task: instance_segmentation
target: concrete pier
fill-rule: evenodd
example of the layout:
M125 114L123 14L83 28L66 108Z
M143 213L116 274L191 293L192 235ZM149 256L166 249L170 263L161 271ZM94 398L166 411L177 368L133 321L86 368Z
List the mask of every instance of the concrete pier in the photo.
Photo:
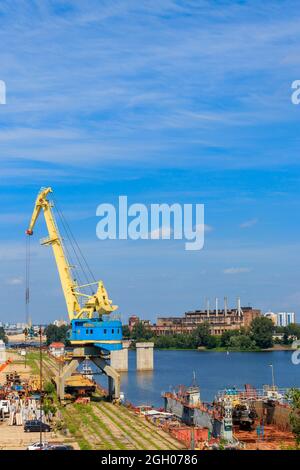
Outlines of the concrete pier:
M123 341L122 344L122 350L111 351L110 356L110 363L111 367L118 371L128 371L128 350L130 343L127 341Z
M137 370L140 371L153 370L154 366L153 353L154 342L144 342L142 343L136 343L136 362Z

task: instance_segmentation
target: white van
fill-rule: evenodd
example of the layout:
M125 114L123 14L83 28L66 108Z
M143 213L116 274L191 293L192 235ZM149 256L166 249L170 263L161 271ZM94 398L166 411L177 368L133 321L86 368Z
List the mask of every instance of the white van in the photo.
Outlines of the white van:
M9 401L7 400L0 400L0 411L2 415L7 416L9 415Z

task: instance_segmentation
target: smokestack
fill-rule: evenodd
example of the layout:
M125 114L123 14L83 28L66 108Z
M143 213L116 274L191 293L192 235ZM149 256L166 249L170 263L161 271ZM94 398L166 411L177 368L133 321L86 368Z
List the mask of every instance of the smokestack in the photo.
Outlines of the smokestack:
M225 295L224 300L224 315L227 316L227 298Z
M241 306L240 297L238 297L237 300L237 309L238 315L240 318L241 314Z
M210 310L210 305L208 297L206 300L206 307L207 315L209 318Z
M238 315L240 318L241 314L241 299L239 296L236 300L237 308Z
M218 298L216 297L215 301L216 315L218 315Z

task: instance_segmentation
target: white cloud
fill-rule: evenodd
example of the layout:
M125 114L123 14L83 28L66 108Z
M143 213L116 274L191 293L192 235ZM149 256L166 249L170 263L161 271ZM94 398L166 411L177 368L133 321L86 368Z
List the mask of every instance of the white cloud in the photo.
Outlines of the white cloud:
M251 268L241 267L231 267L223 270L223 273L226 274L235 274L246 273L251 271Z
M250 228L257 224L258 223L258 219L257 218L253 218L253 219L248 220L240 224L240 228Z
M8 279L7 278L6 284L11 285L19 285L23 284L23 279L20 277L16 277Z
M204 230L205 233L210 232L214 229L213 228L211 225L206 224L203 225L203 224L199 224L195 226L194 229L200 232L201 231L203 231L203 228L204 227Z
M152 230L149 234L149 238L153 239L170 238L173 232L172 228L168 227L161 227L158 229ZM203 226L204 228L204 233L213 231L213 227L209 225L205 224L198 224L193 227L193 230L198 232L198 233L203 231Z
M153 230L149 233L149 237L152 239L171 238L172 230L170 227L161 227L158 229Z

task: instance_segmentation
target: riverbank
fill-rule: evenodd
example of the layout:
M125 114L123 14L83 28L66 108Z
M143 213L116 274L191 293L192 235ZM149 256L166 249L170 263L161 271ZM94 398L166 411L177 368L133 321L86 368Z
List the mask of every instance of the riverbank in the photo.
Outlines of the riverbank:
M284 351L292 351L291 345L275 345L271 348L263 349L258 348L252 349L224 348L226 347L208 348L204 347L194 348L180 348L176 347L162 348L155 348L155 350L164 351L187 351L210 352L222 352L227 353L227 351L232 352L261 352ZM135 348L131 348L131 350L135 350Z

